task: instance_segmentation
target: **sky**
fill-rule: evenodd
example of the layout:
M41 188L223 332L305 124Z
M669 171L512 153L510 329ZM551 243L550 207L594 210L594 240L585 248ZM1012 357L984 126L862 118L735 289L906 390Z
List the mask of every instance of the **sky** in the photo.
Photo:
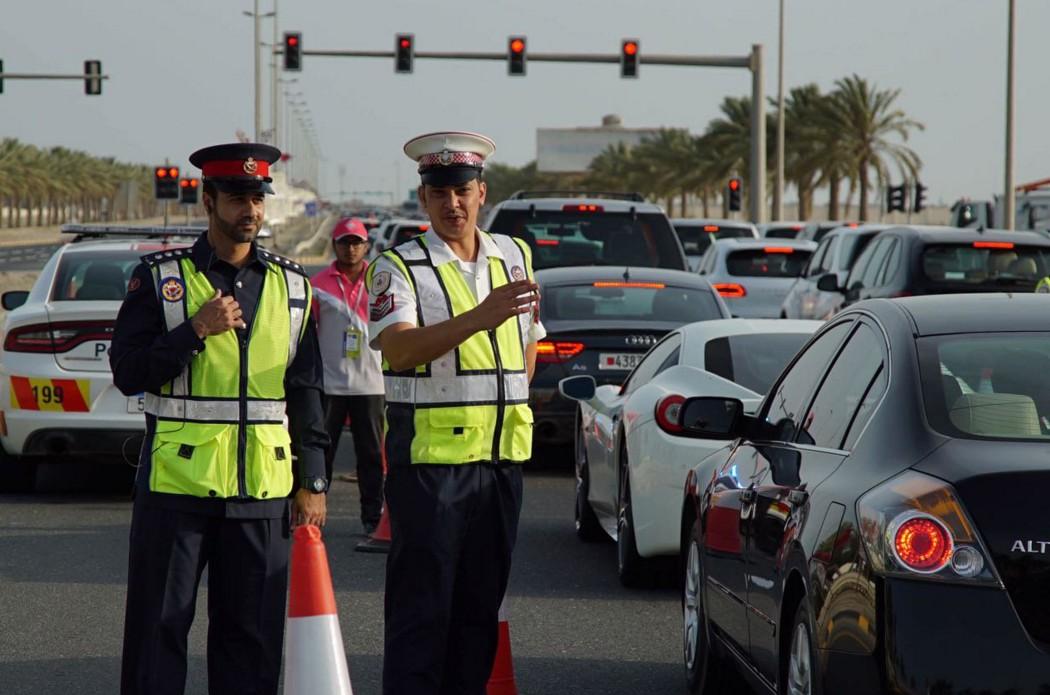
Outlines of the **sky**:
M278 0L278 31L302 31L304 49L392 50L396 32L414 32L417 51L505 51L509 34L527 35L529 52L616 52L623 37L639 38L642 58L639 80L620 79L618 66L529 63L527 77L508 78L504 62L417 60L413 75L394 74L393 60L304 56L299 82L286 88L302 93L312 116L323 156L322 193L330 196L340 189L340 166L346 191L407 190L416 184L415 165L402 154L402 143L418 134L442 129L475 130L491 136L498 145L494 160L519 167L535 158L536 129L598 125L605 114L620 114L626 127L678 127L701 133L726 95L750 95L750 72L740 69L645 66L644 53L744 56L757 42L765 46L767 95L776 96L777 0L479 0L445 3L428 0ZM99 59L109 77L101 97L85 96L82 82L7 81L0 97L0 135L42 146L61 145L149 165L168 159L191 173L187 155L202 146L235 140L236 130L253 133L253 77L251 0L1 0L6 10L0 29L0 57L7 72L80 72L85 59ZM829 91L837 79L856 73L883 88L901 89L896 106L927 126L908 141L924 161L922 177L931 202L950 202L963 195L983 198L1002 191L1004 166L1007 0L786 0L785 81L787 88L812 82ZM1050 2L1018 0L1015 179L1018 183L1050 177L1050 77L1050 45L1043 36L1050 23ZM262 24L263 41L270 41L273 28L268 18ZM269 94L263 100L264 128L269 127ZM259 0L261 13L272 11L274 0Z

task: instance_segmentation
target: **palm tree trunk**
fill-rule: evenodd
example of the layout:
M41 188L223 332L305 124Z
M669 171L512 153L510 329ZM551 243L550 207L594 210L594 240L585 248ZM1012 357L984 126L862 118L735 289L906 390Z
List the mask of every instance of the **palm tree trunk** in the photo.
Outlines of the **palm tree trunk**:
M703 214L704 218L709 217L709 200L708 191L705 189L702 193L702 198L701 196L702 204Z
M839 177L835 176L829 178L829 197L828 220L835 220L839 218L839 191L841 182Z
M859 221L864 222L868 220L868 207L867 192L868 186L867 173L868 163L867 159L863 159L860 164L859 171L860 198L859 203Z
M685 190L681 190L680 197L681 215L683 218L687 216L686 208L687 204L687 194Z

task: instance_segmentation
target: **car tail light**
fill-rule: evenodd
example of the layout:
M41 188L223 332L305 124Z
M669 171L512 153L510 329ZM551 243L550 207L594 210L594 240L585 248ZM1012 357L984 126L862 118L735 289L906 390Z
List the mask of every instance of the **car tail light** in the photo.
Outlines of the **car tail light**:
M545 363L556 363L565 361L575 357L584 350L585 344L577 342L545 341L539 341L537 344L537 361Z
M594 213L604 212L604 206L593 204L569 204L562 207L563 212Z
M4 342L4 350L10 352L53 353L66 352L87 341L112 340L114 321L84 321L82 322L59 322L48 324L36 324L13 328L8 333Z
M886 575L998 586L1002 586L989 555L974 526L951 485L939 479L914 471L907 471L868 492L857 501L857 510L861 537L867 554L876 572Z
M979 241L978 241L973 242L973 247L979 249L1014 249L1014 243L1010 242Z
M794 249L790 247L764 247L763 251L767 254L792 254L794 251Z
M714 283L713 287L722 297L731 298L740 298L745 297L747 293L745 288L741 285L737 283Z
M720 228L716 225L706 225L702 228L704 232L710 232L708 233L718 232Z
M659 427L666 432L673 434L680 433L683 429L680 423L680 415L681 405L686 401L683 396L677 394L673 394L664 397L658 401L655 407L655 419Z
M560 244L560 240L554 239L539 239L535 242L540 246L557 246Z

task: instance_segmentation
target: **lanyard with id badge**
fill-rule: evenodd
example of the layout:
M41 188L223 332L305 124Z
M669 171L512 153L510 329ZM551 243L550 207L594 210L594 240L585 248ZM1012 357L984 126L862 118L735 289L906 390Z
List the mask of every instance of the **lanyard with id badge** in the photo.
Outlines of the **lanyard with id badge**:
M347 307L351 315L351 319L343 335L343 350L345 359L358 359L361 355L364 338L364 331L354 325L353 317L357 315L355 303L360 294L361 289L364 285L364 273L362 272L352 288L350 295L347 299ZM341 278L336 278L345 299L346 295Z

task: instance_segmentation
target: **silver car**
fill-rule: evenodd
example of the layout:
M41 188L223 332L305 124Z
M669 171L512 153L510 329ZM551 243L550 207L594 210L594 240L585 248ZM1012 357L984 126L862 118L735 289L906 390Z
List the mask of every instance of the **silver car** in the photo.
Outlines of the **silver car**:
M673 226L681 242L691 270L697 270L699 262L704 253L714 240L725 238L759 238L759 234L755 226L749 222L722 219L700 218L676 218L671 220Z
M751 318L778 318L781 314L781 304L794 282L801 274L817 244L811 241L788 239L732 239L715 240L701 259L698 270L722 296L734 317Z
M844 285L847 276L854 263L871 240L881 231L890 226L882 224L866 224L859 226L846 225L832 230L820 242L800 277L795 281L783 302L780 314L780 318L823 320L837 312L843 302L843 294L836 292L828 292L818 289L818 282L823 275L835 274L839 286Z

